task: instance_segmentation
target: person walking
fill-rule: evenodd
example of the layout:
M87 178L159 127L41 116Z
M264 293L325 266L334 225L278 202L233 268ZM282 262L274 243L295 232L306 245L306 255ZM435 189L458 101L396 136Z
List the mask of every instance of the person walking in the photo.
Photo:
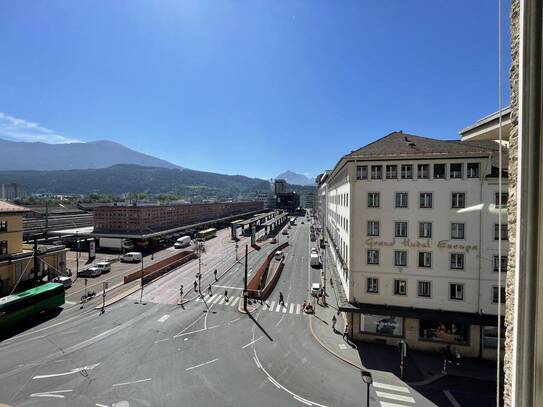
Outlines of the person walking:
M335 315L333 315L332 320L332 328L334 333L338 332L336 330L336 324L337 320Z
M343 339L346 339L348 335L348 329L349 327L347 322L345 322L343 333Z
M180 298L184 297L183 296L183 285L181 285L180 288Z
M197 287L198 285L197 281L194 281L194 291L197 291Z
M281 291L279 294L279 304L283 306L285 305L284 303L284 299L283 294Z
M224 298L225 296L225 302L228 302L229 301L228 296L228 292L225 288Z
M217 280L217 269L215 269L214 272L214 278L216 282Z
M212 287L210 283L208 286L207 292L208 291L209 296L212 296Z

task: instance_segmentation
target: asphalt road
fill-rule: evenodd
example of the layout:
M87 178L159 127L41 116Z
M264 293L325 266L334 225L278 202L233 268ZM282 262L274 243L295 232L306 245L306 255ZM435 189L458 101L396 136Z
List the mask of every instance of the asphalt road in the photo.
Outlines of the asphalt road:
M243 284L243 263L236 263L232 242L222 235L206 243L207 251L203 256L203 286L213 282L212 294L203 301L191 292L186 297L192 299L182 307L176 304L180 284L191 285L198 266L195 260L144 288L144 305L138 303L139 293L108 307L103 316L93 309L72 307L54 319L0 343L0 402L18 406L285 406L313 405L318 406L365 406L366 388L362 385L359 371L338 360L322 348L311 335L308 326L309 318L320 317L304 315L299 308L308 297L310 282L320 281L320 271L309 268L309 226L300 224L291 230L284 271L271 297L250 316L237 311ZM370 391L372 405L386 407L434 405L389 373L374 371L374 379L380 387ZM248 262L252 273L274 246L263 243L261 250L250 252ZM386 388L398 390L400 399L383 399L382 394ZM277 306L279 292L284 293L285 307ZM212 274L215 267L222 276L216 283ZM225 289L229 294L229 302L224 297Z

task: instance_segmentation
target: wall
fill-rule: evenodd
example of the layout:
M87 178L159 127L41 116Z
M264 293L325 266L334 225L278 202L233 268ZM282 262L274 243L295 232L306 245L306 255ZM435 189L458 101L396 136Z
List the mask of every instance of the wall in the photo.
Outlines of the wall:
M0 221L7 221L7 232L0 232L0 240L6 240L8 243L8 253L18 253L22 251L22 214L12 214L0 213Z

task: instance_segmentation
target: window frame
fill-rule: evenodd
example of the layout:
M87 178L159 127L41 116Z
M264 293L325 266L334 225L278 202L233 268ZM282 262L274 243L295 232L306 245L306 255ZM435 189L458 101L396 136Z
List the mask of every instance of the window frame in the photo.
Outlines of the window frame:
M407 296L407 288L408 290L407 284L407 280L405 279L394 279L393 284L393 295L402 296ZM402 283L403 283L404 291L402 294L399 289L402 285L399 284Z
M450 301L465 301L465 293L464 284L462 283L458 283L450 282L449 285L449 296L448 296ZM456 295L458 293L458 289L460 286L461 290L461 298L453 298L452 293L452 289L454 285L456 287L455 292Z
M398 179L398 165L396 164L387 164L385 167L385 179ZM392 169L393 167L394 171L394 176L389 176L389 168Z
M492 304L497 304L499 303L498 298L498 292L499 294L498 286L492 286L491 291L491 300ZM505 285L501 285L501 288L500 286L502 292L501 297L501 304L505 304L506 302L506 289Z
M451 192L451 209L462 209L466 207L466 193L464 192ZM458 205L458 203L457 201L455 206L455 195L463 197L462 198L462 205Z
M419 209L433 209L433 193L431 192L419 192ZM422 206L422 200L423 196L429 196L430 198L430 205L428 206Z
M449 269L452 270L465 270L465 253L454 252L450 252L452 253L449 253ZM456 266L454 268L453 266L453 260L452 262L453 256L459 256L461 257L458 257L462 259L461 264L462 262L461 267ZM457 262L456 262L457 264L459 263Z
M394 221L394 229L393 234L394 232L394 237L405 238L407 238L409 235L408 222L406 221ZM401 225L405 225L405 235L401 235L397 233L397 226L401 224Z
M400 167L400 179L413 179L413 164L401 164ZM404 178L404 166L406 170L410 168L410 172L409 176L405 176Z
M464 163L449 163L449 178L452 179L463 179L464 177ZM453 171L452 166L455 165L460 165L460 170L459 172L460 176L455 176L453 175L457 172L455 171Z
M450 225L450 239L453 240L465 240L466 231L465 230L465 223L463 222L451 222ZM455 225L462 225L462 237L454 237L453 234L453 226Z
M446 163L434 163L433 165L433 169L432 173L433 175L433 179L446 179L447 177L447 167ZM439 168L443 168L443 176L436 176L436 169Z
M499 262L504 261L505 263L505 268L503 264L502 265L501 269L502 274L503 272L507 272L508 266L508 255L502 255L500 260L500 256L498 255L494 255L493 258L493 272L498 272L499 270L498 266Z
M370 237L379 237L380 235L380 221L378 220L367 220L367 236ZM370 224L376 224L377 226L377 233L375 234L370 234Z
M430 164L426 163L421 163L417 164L417 179L430 179L431 172L431 168ZM421 176L421 167L427 167L427 176Z
M379 294L379 278L373 277L367 277L366 280L366 292L370 294ZM369 289L372 288L375 287L374 291ZM370 284L370 280L371 282L373 284Z
M470 179L476 178L480 178L480 167L481 167L479 162L468 162L466 165L466 172L467 178L472 178ZM470 175L470 165L476 165L477 170L477 174L474 176Z
M367 249L366 260L366 264L369 265L379 265L380 263L380 253L379 249ZM372 252L376 254L376 261L374 262L370 262L370 252Z
M367 180L368 178L368 166L366 165L357 165L356 168L356 179L359 180ZM365 168L365 176L364 178L363 173L362 169ZM360 168L360 172L359 170Z
M428 280L417 280L417 297L422 298L432 298L432 281ZM427 284L428 286L428 295L425 295L421 294L421 284Z
M409 193L407 192L401 191L397 191L399 192L395 192L394 199L395 200L394 205L395 209L408 209L409 207ZM405 206L398 206L398 197L405 195L405 202L406 200Z
M426 268L424 269L432 268L432 252L426 251L419 251L417 255L418 264L418 268ZM425 265L426 263L425 264L426 256L429 255L429 265ZM423 260L423 264L421 266L421 259Z
M432 238L433 230L432 231L433 227L432 222L419 222L419 232L418 234L419 238L423 238L430 239ZM422 235L421 231L423 230L422 225L425 225L423 224L428 224L429 226L429 236L426 236Z
M394 250L394 261L393 263L395 267L407 267L408 261L408 254L407 250ZM397 253L404 253L404 257L405 261L404 264L398 264L397 259Z
M370 208L380 208L380 193L378 192L368 192L367 195L367 207ZM377 199L377 204L375 205L370 205L370 195L374 195Z
M370 168L370 176L371 180L382 180L383 176L382 167L384 167L380 164L372 164ZM374 176L374 169L376 170L378 176Z

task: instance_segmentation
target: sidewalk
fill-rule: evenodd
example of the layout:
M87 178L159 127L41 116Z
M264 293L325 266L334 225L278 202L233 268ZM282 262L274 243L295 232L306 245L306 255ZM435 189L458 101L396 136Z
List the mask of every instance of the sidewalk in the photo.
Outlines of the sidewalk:
M340 286L335 272L327 271L327 278L332 274L333 286L332 288L327 280L327 306L317 305L314 316L310 318L310 329L316 340L328 351L340 359L356 368L385 371L392 373L400 378L400 355L395 347L381 344L355 341L344 339L342 335L344 326L343 314L338 315L338 296L337 291ZM445 376L442 372L443 368L443 358L441 354L409 350L404 361L404 381L411 385L420 386L434 382ZM488 381L496 381L495 363L490 361L478 359L462 358L458 367L454 362L447 364L447 375L470 378ZM335 314L337 319L336 332L332 331L332 318Z

